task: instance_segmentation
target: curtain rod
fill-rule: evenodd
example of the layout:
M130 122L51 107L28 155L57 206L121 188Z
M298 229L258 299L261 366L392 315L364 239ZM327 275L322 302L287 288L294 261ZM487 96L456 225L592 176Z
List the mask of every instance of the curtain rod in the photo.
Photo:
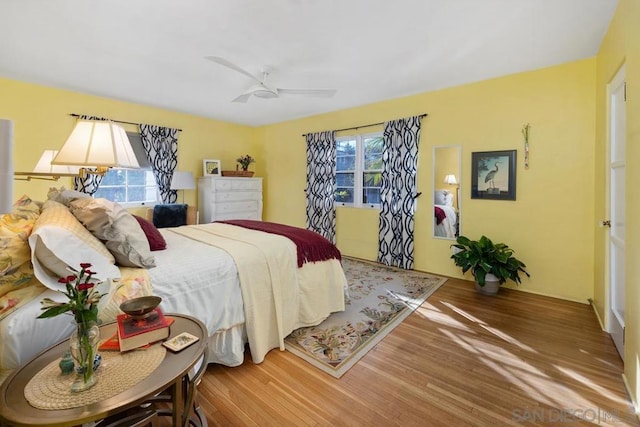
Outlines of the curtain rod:
M339 129L335 130L335 132L339 132L341 131L357 129L362 128L375 126L384 124L387 122L381 122L377 123L374 123L363 125L352 127ZM429 115L425 113L418 116L419 117L425 117ZM312 132L308 133L302 134L303 137L305 137Z
M140 123L136 123L132 122L109 119L110 121L120 123L134 125L140 125ZM78 114L72 113L68 114L73 117L79 118L81 116ZM182 132L182 129L177 129L177 131Z

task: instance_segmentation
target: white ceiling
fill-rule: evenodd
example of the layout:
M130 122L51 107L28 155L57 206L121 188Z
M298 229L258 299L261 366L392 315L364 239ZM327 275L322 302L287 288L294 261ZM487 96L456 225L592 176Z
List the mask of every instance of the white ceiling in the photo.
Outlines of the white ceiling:
M0 0L0 76L129 101L251 126L269 124L539 68L595 56L617 4L617 0L113 0ZM203 58L207 56L221 56L257 75L265 65L273 68L270 81L274 86L290 88L337 88L337 94L331 99L288 96L275 99L251 98L247 104L229 102L253 85L252 79Z

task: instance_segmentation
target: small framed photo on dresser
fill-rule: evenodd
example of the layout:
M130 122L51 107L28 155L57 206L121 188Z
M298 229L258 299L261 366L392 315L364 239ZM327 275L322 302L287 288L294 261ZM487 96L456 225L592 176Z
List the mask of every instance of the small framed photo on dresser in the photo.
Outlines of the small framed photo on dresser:
M204 159L203 162L203 176L221 176L221 164L220 160Z

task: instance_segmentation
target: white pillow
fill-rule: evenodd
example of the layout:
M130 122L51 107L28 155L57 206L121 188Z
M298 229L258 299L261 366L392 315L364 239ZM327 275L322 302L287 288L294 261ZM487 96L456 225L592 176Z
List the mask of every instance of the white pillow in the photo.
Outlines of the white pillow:
M103 198L82 198L70 202L70 209L74 216L96 237L104 241L107 248L113 255L120 266L150 268L155 266L155 259L151 252L148 240L137 220L119 204Z
M439 205L453 206L453 193L447 190L435 190L434 195L434 204Z
M97 273L92 277L105 281L109 278L120 278L120 271L114 264L115 260L106 247L79 223L66 206L52 200L48 200L44 203L41 214L34 224L33 230L29 238L29 245L31 249L31 257L36 278L43 284L53 290L66 291L64 284L59 283L57 279L70 275L69 266L75 270L80 270L80 263L88 263L92 264L91 270Z

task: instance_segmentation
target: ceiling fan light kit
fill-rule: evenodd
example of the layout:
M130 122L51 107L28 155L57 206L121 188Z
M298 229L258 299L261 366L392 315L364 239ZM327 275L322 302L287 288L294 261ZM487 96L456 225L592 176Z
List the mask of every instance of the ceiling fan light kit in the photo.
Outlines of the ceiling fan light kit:
M241 95L231 101L236 102L246 103L252 95L259 98L266 99L273 99L278 98L282 95L298 95L310 97L320 97L329 98L335 95L336 89L297 89L273 88L267 85L267 78L271 69L263 66L262 78L257 77L239 66L223 58L215 56L207 56L204 58L218 64L224 66L253 79L258 83Z
M274 90L264 86L255 86L250 89L248 93L250 93L257 97L267 99L277 98L279 95L277 89Z

